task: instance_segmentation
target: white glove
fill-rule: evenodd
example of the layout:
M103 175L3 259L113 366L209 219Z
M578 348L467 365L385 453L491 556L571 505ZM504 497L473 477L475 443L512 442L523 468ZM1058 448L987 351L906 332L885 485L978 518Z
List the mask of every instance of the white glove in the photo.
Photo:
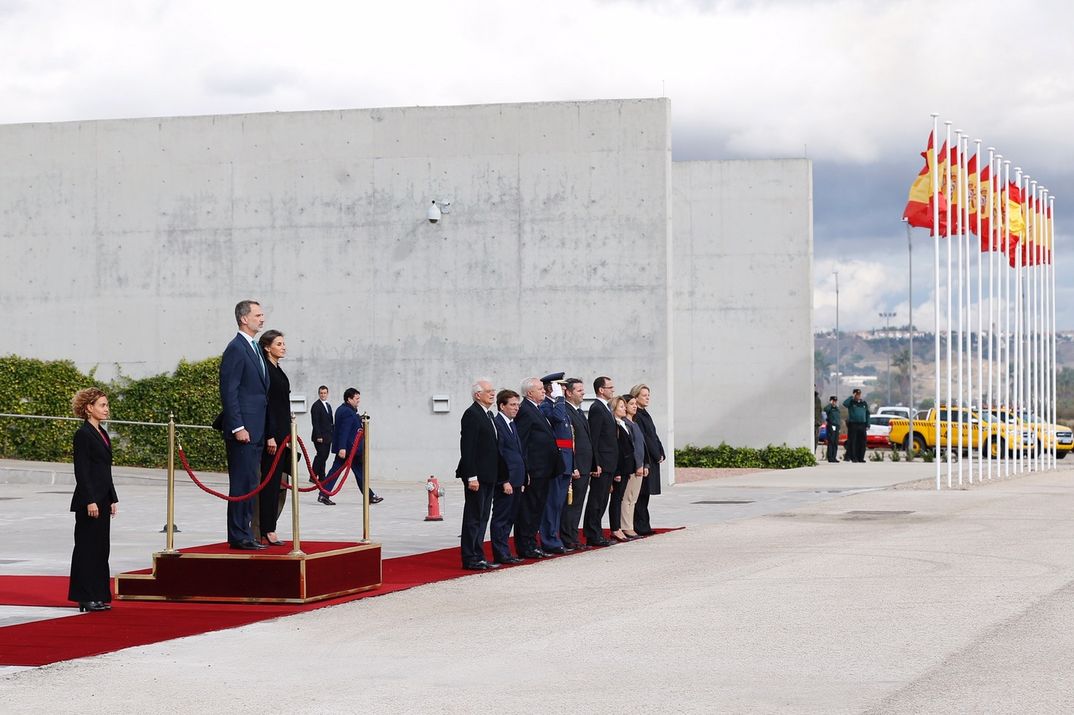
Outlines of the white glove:
M554 399L559 397L563 397L564 393L563 394L562 386L557 382L553 382L551 386L551 397Z

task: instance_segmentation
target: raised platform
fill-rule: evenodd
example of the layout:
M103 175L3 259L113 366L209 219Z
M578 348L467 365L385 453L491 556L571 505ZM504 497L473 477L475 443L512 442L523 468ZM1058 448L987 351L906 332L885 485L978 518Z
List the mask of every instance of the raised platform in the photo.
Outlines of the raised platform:
M231 550L225 542L183 549L173 554L153 553L153 568L119 574L114 581L116 598L124 600L191 601L258 603L306 603L375 589L382 585L381 545L377 543L302 542L303 555L290 555L290 544L254 552Z

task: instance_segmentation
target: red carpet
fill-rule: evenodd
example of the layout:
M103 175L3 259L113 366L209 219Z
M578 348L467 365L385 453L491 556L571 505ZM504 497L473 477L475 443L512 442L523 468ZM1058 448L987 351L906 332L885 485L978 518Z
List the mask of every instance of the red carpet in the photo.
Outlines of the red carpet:
M365 598L378 596L422 585L480 573L462 570L458 547L383 560L383 586L377 590L305 605L263 605L113 601L111 611L45 620L0 628L0 665L37 666L238 626ZM66 597L68 578L61 576L0 576L0 605L72 607ZM657 534L675 529L656 529ZM536 562L526 561L521 566Z

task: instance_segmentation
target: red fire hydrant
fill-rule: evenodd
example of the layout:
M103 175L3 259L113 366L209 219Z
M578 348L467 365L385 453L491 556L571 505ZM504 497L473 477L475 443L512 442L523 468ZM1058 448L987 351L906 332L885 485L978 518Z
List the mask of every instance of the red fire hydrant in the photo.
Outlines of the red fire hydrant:
M430 476L427 481L426 487L428 494L428 513L424 521L443 521L443 517L440 511L440 506L439 499L446 494L435 476Z

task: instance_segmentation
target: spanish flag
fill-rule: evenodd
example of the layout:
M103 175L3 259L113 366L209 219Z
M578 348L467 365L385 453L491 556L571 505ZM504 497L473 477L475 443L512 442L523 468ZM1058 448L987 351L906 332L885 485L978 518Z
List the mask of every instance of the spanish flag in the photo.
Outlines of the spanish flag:
M981 234L980 239L982 252L1002 250L1003 237L999 235L993 235L993 217L998 217L1000 210L998 183L991 177L991 166L985 166L980 173L980 180L971 179L977 186L978 201L971 203L971 220L977 210L981 210ZM971 222L971 229L976 230L976 222L974 218Z
M937 236L937 231L933 225L934 199L932 188L932 168L936 161L933 136L930 132L926 151L921 153L926 163L910 187L908 199L903 215L910 226L933 229L932 234ZM945 197L942 191L935 198L939 211L939 233L946 234L946 216L947 206ZM939 180L943 183L946 172L941 166ZM939 156L946 157L946 143Z
M1019 264L1018 253L1024 250L1022 246L1024 236L1026 232L1026 226L1024 214L1024 201L1020 187L1014 182L1009 182L1006 193L1006 209L1007 227L1010 237L1009 243L1006 247L1011 268ZM1020 265L1025 265L1023 260Z

